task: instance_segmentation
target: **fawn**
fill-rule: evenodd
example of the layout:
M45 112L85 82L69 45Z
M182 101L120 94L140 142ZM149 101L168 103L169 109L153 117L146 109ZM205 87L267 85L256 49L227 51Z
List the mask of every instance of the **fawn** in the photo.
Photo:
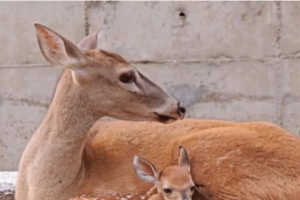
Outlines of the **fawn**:
M191 200L191 199L196 187L192 180L192 177L190 171L190 160L187 152L185 148L181 144L178 149L178 164L176 165L166 167L162 171L158 171L152 163L146 159L138 156L134 156L133 162L134 170L136 174L139 178L145 182L152 182L155 186L149 191L145 195L134 194L129 194L115 193L99 195L92 197L81 196L81 197L69 199L72 200Z

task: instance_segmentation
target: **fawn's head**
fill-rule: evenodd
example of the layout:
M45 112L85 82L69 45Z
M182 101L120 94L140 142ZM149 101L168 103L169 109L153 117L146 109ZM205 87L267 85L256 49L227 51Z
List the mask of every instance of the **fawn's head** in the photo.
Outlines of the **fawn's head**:
M157 121L165 123L171 122L184 117L185 109L181 107L179 102L165 92L158 86L133 67L124 59L120 55L102 50L96 49L97 45L97 39L101 32L99 31L91 34L82 39L77 46L62 36L50 29L40 24L34 24L40 49L47 61L53 65L62 67L68 69L72 80L68 86L70 88L67 92L73 91L74 97L69 98L75 100L82 96L85 102L82 102L88 106L88 111L93 111L93 115L98 116L107 116L120 119L142 121L142 120ZM67 91L61 91L62 93Z
M183 146L179 146L179 160L177 166L170 166L159 172L152 163L145 159L137 156L134 157L133 163L135 172L140 179L146 182L151 182L155 184L157 188L158 193L162 195L165 200L191 200L193 194L195 189L194 183L193 183L190 171L190 163L188 155L186 150Z

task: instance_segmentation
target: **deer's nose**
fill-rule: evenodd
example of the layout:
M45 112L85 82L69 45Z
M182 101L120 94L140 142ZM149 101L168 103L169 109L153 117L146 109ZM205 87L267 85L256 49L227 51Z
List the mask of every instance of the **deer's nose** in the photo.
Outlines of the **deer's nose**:
M181 195L182 199L180 200L189 200L189 199L186 193L184 192L182 192Z
M186 110L184 107L179 106L179 109L182 114L185 114Z
M181 104L181 102L178 102L178 104L179 114L182 115L182 120L184 118L186 111L186 110Z

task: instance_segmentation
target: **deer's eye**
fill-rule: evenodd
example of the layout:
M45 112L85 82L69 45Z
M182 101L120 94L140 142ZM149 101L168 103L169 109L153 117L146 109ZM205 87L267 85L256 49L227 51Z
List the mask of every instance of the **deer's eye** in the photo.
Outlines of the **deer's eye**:
M165 188L164 191L166 194L171 194L172 192L172 190L168 188Z
M133 81L134 79L134 74L131 72L127 72L122 74L121 74L119 78L122 83L129 83Z

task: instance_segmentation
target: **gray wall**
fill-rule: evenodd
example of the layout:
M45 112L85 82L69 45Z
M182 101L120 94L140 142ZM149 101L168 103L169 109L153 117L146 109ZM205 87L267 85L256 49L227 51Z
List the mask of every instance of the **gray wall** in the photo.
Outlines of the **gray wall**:
M38 22L50 27L76 43L86 34L108 24L107 31L98 43L101 48L119 53L131 62L139 69L184 103L188 109L188 117L222 119L238 121L263 120L273 122L298 135L300 120L300 99L300 59L300 2L295 2L108 2L0 2L0 41L1 45L0 58L0 170L16 170L22 151L45 114L57 80L62 70L48 66L39 50L32 22ZM185 16L180 16L181 11Z

